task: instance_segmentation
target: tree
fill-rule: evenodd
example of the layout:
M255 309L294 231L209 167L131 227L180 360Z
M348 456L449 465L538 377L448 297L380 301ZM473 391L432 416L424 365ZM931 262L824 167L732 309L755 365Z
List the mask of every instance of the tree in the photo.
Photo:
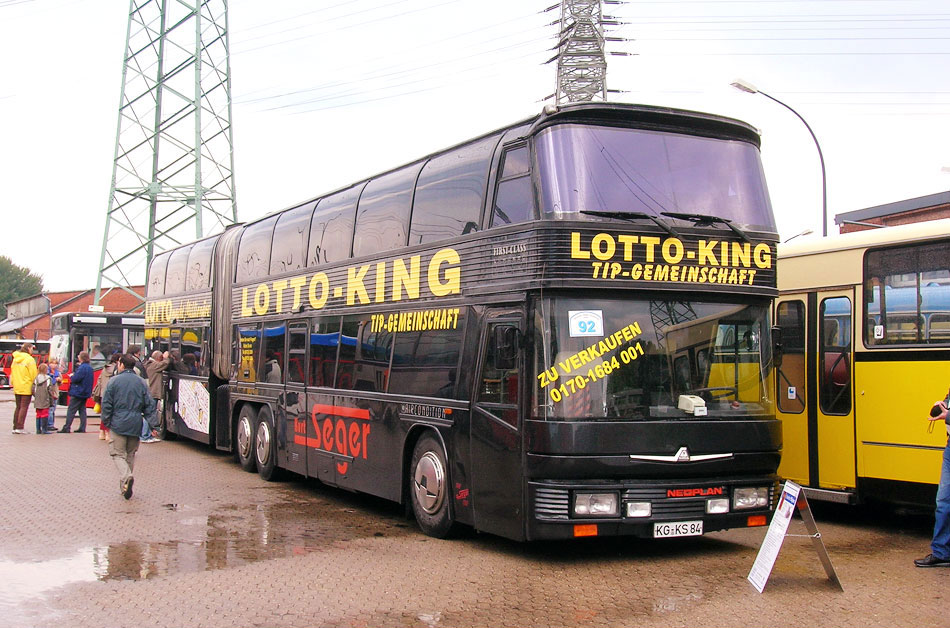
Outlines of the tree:
M41 293L43 289L42 277L33 273L27 268L16 265L7 256L0 256L0 319L6 319L6 310L5 303Z

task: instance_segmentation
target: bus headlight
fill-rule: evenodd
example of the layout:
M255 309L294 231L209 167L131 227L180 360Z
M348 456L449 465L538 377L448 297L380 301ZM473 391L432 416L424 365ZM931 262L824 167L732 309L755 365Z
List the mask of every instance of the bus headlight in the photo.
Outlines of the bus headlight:
M764 508L768 506L769 500L769 487L746 487L744 488L736 488L733 492L733 508L737 510L741 509Z
M652 506L650 502L626 502L626 516L629 517L644 518L652 516Z
M729 498L716 498L706 500L706 514L724 514L729 512Z
M574 512L575 516L591 517L597 517L618 516L618 495L615 493L576 493L574 503Z

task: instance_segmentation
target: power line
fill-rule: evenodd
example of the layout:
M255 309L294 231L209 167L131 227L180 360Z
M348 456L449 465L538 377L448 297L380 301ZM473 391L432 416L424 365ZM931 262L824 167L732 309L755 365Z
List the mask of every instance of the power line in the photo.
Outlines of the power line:
M703 51L701 56L943 56L950 55L950 51L901 51L879 52L857 52L853 51L835 52L711 52ZM651 52L651 56L694 56L696 52Z
M396 14L383 16L375 19L365 20L355 23L334 28L332 32L336 32L364 26L375 23L422 12L460 2L468 1L466 0L448 0L437 5L424 7L406 11ZM257 47L233 52L233 54L241 54L267 48L286 45L326 34L331 31L323 31L310 33L300 37L287 39ZM383 6L356 12L328 20L327 21L352 17L352 16L411 1L409 0L400 0Z
M812 37L746 37L741 38L729 37L700 37L678 38L648 38L638 37L637 41L644 42L668 41L672 42L693 41L727 41L733 42L754 41L812 41L816 42L825 41L949 41L950 36L947 37Z
M286 109L314 103L325 102L362 94L376 92L382 90L402 88L427 82L444 76L453 77L466 73L488 68L498 68L498 63L485 63L466 68L455 67L451 74L431 75L425 75L419 78L383 86L370 86L365 89L339 93L332 93L268 108L268 110ZM242 103L256 103L272 101L292 96L344 87L351 85L365 85L369 82L394 76L409 74L438 67L457 63L460 59L456 58L430 64L426 66L412 68L386 74L364 77L350 81L341 81L302 90L296 90L245 101ZM488 54L504 50L510 50L527 46L537 41L537 39L478 54ZM529 58L533 54L542 54L544 50L539 50L534 53L523 55L517 58ZM369 99L361 102L371 102L379 99ZM429 91L436 88L428 88L422 91ZM493 75L502 74L497 72ZM467 58L474 56L470 54Z
M942 21L950 19L950 14L942 13L938 14L874 14L852 15L803 15L799 14L785 15L746 15L724 16L719 15L703 16L689 16L693 21L685 21L682 16L626 16L625 18L636 19L638 25L668 24L728 24L732 23L747 24L773 24L778 20L783 20L779 23L829 23L842 22L846 23L906 21L910 22L931 21L935 20Z
M517 38L515 43L484 50L467 50L451 58L446 58L430 63L410 65L403 63L394 63L382 68L375 66L373 59L365 60L345 66L336 65L332 68L339 74L345 74L352 70L362 70L368 66L376 68L367 73L361 73L358 78L347 81L336 81L311 87L306 87L255 97L248 97L265 90L256 90L246 93L235 101L243 104L265 102L310 93L329 90L356 84L364 85L372 81L381 81L392 77L409 76L482 56L495 55L509 51L523 48L537 42L548 42L550 38L546 36L525 40L522 31L506 33L493 38L478 40L480 45ZM532 13L447 37L439 42L431 42L417 46L414 50L426 49L443 42L452 42L476 33L493 29L498 26L521 22L529 18L536 18L538 14ZM424 75L420 78L396 84L395 88L418 83L430 79L432 75ZM528 58L528 54L517 57L504 57L501 62L507 64L514 60ZM332 94L324 98L339 98L340 94ZM391 60L392 54L378 59ZM497 61L488 61L484 65L500 63ZM539 47L537 53L541 54L545 51ZM471 69L480 69L481 65Z

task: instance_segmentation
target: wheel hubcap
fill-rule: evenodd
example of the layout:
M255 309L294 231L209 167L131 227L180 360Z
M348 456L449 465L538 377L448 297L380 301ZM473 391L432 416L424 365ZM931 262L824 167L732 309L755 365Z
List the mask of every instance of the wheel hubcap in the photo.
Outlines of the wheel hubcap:
M429 451L422 456L416 467L414 475L414 490L417 502L427 514L432 514L438 511L444 500L444 490L445 470L439 457L433 452Z
M269 426L264 420L259 425L257 433L257 438L256 445L258 461L262 464L267 464L268 462L270 451L270 443L271 439L270 435Z
M251 430L250 422L247 416L242 416L239 423L237 438L238 449L241 456L246 459L250 456Z

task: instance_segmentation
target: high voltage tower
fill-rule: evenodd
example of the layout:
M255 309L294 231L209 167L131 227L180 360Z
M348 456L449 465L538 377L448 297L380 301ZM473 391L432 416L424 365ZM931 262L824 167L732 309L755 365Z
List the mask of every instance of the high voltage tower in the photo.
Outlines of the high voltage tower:
M144 284L148 264L156 253L222 230L237 220L234 182L227 0L131 0L124 60L113 173L95 296L97 305L104 287L125 289Z
M606 84L607 54L625 56L630 53L619 51L607 53L606 48L607 42L627 41L623 38L607 36L605 28L622 24L617 19L603 14L603 5L616 5L623 4L622 0L563 0L558 4L547 7L546 12L560 7L561 13L558 33L557 54L547 62L557 61L557 89L554 95L556 105L577 102L606 101L608 92Z

